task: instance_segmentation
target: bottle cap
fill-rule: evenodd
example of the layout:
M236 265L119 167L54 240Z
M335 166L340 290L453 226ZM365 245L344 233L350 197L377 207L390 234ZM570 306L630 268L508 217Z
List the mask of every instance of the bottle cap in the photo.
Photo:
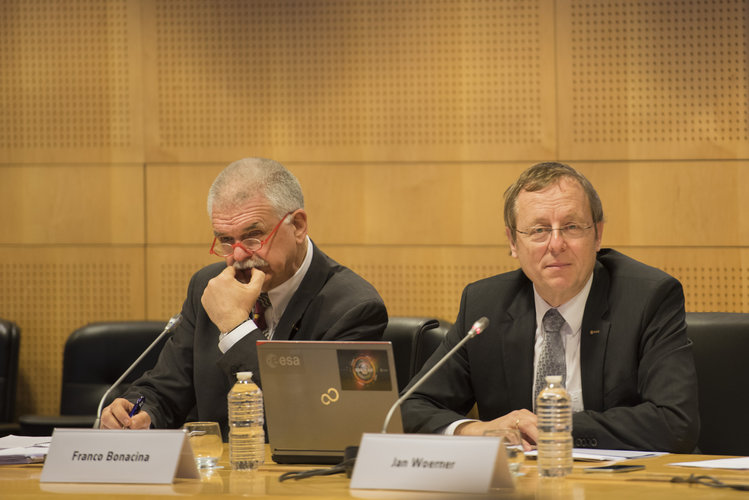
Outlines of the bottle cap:
M242 381L246 380L250 380L252 377L253 372L249 371L244 371L240 372L237 372L236 375L237 379Z
M556 375L552 376L546 376L546 380L547 384L561 384L562 380L562 376L560 375Z

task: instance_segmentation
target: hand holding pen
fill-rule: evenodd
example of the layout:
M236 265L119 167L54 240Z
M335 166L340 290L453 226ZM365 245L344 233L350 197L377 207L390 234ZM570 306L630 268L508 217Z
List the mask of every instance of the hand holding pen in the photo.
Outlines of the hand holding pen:
M108 406L103 410L100 424L100 428L105 429L149 429L151 426L151 417L148 412L143 407L145 401L145 397L139 397L135 404L124 398L117 398Z
M128 415L131 418L140 412L141 409L145 401L145 396L141 395L136 401L134 405L130 411Z
M145 401L145 396L141 395L140 395L131 409L128 414L128 417L132 419L132 418L140 412ZM124 428L130 428L130 425L128 425L128 426Z

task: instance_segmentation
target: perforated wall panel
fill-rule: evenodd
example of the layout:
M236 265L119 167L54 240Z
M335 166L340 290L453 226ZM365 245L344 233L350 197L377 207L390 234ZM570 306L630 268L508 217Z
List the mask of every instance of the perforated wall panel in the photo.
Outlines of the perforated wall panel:
M559 76L560 156L572 158L682 158L687 150L690 157L711 158L731 158L749 152L749 76L746 70L749 41L747 26L749 4L744 0L691 1L651 0L632 2L612 0L556 2L559 9L557 37L560 57L558 62Z
M67 337L77 328L92 321L143 319L145 315L143 294L144 284L144 269L142 263L142 248L116 249L93 246L83 247L50 247L43 248L17 247L0 247L0 316L16 322L21 328L19 383L17 394L18 414L29 413L58 414L61 384L63 347Z
M660 268L680 280L684 289L687 311L708 312L714 311L737 312L749 312L749 251L739 248L694 247L696 248L623 248L622 251L652 266Z
M154 83L147 86L157 107L149 140L151 160L170 158L208 160L247 150L293 159L470 159L505 158L510 154L529 156L549 154L553 146L553 92L551 12L543 1L501 1L341 0L322 2L238 2L227 0L169 0L144 4L150 28L145 33L156 54L145 75Z
M457 314L462 290L468 283L487 277L519 268L518 261L511 257L507 246L446 247L438 248L385 246L377 248L359 246L321 245L322 249L330 256L358 273L374 285L383 298L391 316L425 315L453 321ZM710 311L749 312L749 252L737 249L699 248L638 248L616 247L622 252L647 264L662 269L681 281L688 311ZM169 317L181 307L186 295L187 284L192 274L203 266L216 260L204 257L204 248L192 247L169 247L149 250L148 273L151 278L148 289L149 318L161 320Z
M50 0L0 1L0 128L0 156L17 161L83 161L116 159L123 161L142 159L142 99L139 62L140 58L139 3L126 0L77 0L69 2Z
M147 273L148 277L146 303L149 318L167 319L180 311L186 298L189 281L192 275L204 266L220 260L208 253L209 244L202 246L171 246L156 248L150 248L147 252Z

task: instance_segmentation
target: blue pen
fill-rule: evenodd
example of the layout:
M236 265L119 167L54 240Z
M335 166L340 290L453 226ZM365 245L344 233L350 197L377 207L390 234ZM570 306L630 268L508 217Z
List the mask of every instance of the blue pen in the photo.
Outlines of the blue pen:
M136 415L141 409L145 400L145 397L141 395L137 400L130 412L128 417L132 417Z

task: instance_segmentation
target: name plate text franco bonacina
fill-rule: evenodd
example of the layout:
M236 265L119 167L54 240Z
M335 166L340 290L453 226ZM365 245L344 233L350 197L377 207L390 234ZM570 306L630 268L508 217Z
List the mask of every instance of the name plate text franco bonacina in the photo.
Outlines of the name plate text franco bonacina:
M112 451L108 451L106 454L102 453L83 453L77 450L73 450L71 461L87 461L136 462L148 462L150 459L150 455L138 452L130 453L116 453Z

